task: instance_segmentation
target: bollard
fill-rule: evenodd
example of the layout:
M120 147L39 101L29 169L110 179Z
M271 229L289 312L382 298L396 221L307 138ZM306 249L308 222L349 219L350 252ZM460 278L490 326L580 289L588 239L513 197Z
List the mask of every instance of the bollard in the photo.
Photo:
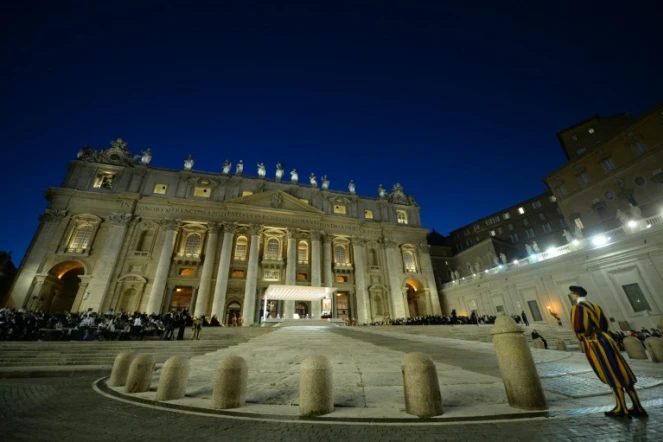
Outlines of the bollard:
M556 342L556 350L561 351L567 351L567 348L566 344L563 339L557 339Z
M436 368L434 363L430 357L422 353L417 352L407 353L402 362L402 371L406 413L421 417L431 417L441 415L443 412L442 400Z
M545 349L545 345L543 341L539 338L533 340L534 346L534 348L539 349Z
M649 353L650 359L651 357L652 362L663 362L663 342L660 338L654 337L650 337L645 340L645 345Z
M156 401L164 401L180 399L185 396L188 379L190 371L190 362L188 358L177 356L173 356L166 361L161 371L156 396Z
M115 358L110 377L106 384L110 387L117 387L125 385L130 366L137 353L136 351L122 351Z
M320 416L334 411L333 383L332 374L332 366L326 357L321 355L307 357L302 363L300 369L300 381L299 408L300 416Z
M248 365L244 358L237 356L230 356L222 361L217 369L215 379L212 402L212 408L219 409L230 409L243 407L245 403L247 390L248 372Z
M125 386L125 393L141 393L149 390L155 367L154 354L138 354L131 363Z
M648 359L645 349L643 345L639 339L632 337L626 337L623 341L624 348L626 351L630 359L641 359L645 360Z
M512 318L500 313L491 329L491 333L502 378L510 406L517 408L529 410L544 410L548 408L546 400L531 352L526 342L523 329L517 325Z

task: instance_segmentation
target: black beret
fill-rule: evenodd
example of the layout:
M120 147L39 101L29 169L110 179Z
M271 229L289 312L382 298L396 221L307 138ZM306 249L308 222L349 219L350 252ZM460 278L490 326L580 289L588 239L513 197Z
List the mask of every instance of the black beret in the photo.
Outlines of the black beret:
M587 291L582 287L578 286L570 286L569 289L572 292L580 295L585 296L587 295Z

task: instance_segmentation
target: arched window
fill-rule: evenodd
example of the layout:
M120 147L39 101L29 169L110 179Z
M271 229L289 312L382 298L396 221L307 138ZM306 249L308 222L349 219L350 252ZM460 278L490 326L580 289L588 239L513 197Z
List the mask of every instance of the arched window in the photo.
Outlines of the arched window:
M346 262L346 250L344 246L340 245L339 245L335 247L335 251L336 263L339 264L345 264Z
M69 246L69 251L77 253L82 253L89 247L89 243L92 235L93 230L93 226L89 225L82 225L77 228L72 236L72 239Z
M308 245L305 241L301 241L298 243L297 256L297 260L299 264L307 264L308 262Z
M278 260L279 256L279 252L280 244L279 240L275 238L271 238L267 241L264 259L269 260Z
M414 255L412 251L408 250L407 250L403 252L403 261L407 272L416 272L416 264Z
M146 247L146 239L148 232L148 230L143 230L139 235L136 245L135 249L138 251L143 251L143 248Z
M184 252L185 256L191 256L200 254L201 239L200 235L196 234L193 234L188 236L186 240Z
M247 256L248 241L245 236L241 236L237 239L236 243L234 259L242 261L246 260Z

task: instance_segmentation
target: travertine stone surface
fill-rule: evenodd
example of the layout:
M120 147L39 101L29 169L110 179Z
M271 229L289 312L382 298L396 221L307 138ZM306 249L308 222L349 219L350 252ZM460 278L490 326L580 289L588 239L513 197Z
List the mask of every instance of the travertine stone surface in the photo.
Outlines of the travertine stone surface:
M221 409L226 409L239 408L244 406L246 399L248 376L248 366L246 360L239 356L231 356L224 359L218 367L216 373L212 401L212 408Z
M645 340L645 344L649 353L650 357L653 362L663 362L663 341L659 338L654 337L650 337Z
M137 351L122 351L115 358L110 377L107 383L108 386L115 387L125 385L130 366L137 354Z
M436 368L434 363L430 357L420 352L407 353L403 361L401 369L402 371L406 413L421 417L431 417L441 415L443 412L442 400Z
M302 362L300 370L300 396L299 407L300 415L305 416L317 416L329 413L334 410L333 381L332 365L326 357L321 355L315 355L307 358Z
M125 388L125 393L141 393L149 390L151 384L155 366L154 354L140 354L135 357L131 363L127 377Z
M533 340L534 348L541 349L545 349L545 345L543 341L539 338Z
M626 351L630 359L648 359L645 349L639 339L632 337L626 337L623 341L624 348Z
M557 339L556 342L556 349L560 351L567 351L567 347L565 342L561 339Z
M190 372L190 359L178 356L173 356L167 360L161 370L160 378L155 400L161 401L165 401L184 398Z

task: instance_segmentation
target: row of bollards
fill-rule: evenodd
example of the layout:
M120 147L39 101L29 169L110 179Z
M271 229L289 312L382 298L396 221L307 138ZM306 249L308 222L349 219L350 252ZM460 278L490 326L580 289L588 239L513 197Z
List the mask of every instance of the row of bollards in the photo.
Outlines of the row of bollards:
M649 358L651 358L652 362L663 362L663 342L660 338L654 337L645 338L643 347L643 344L638 338L632 337L626 337L623 341L624 348L630 359L640 359L644 360L648 359L647 352L649 352Z

